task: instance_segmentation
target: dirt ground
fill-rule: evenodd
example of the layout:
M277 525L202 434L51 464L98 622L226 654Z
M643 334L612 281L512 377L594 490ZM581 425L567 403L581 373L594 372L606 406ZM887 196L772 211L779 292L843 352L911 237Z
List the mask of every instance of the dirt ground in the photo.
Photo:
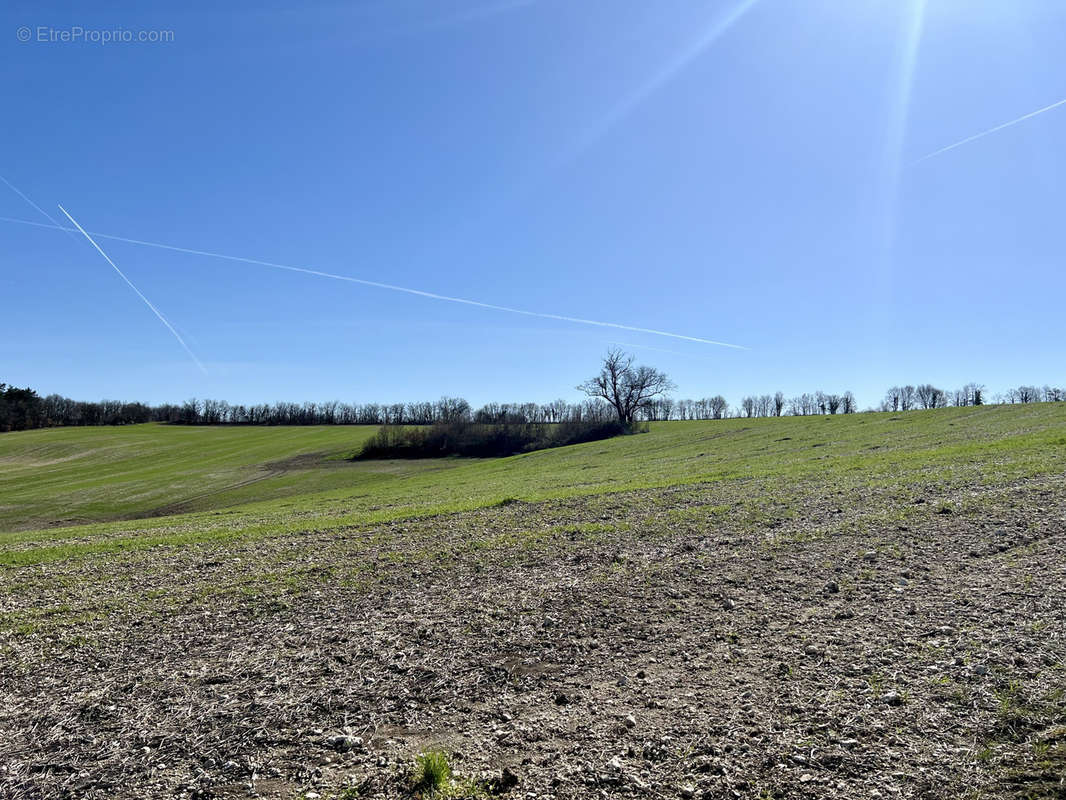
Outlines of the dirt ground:
M764 504L760 485L696 486L500 508L330 534L310 534L216 547L165 548L8 570L0 576L5 632L0 639L0 798L185 798L412 797L411 760L426 749L446 751L459 779L452 795L528 798L1066 798L1066 484L1046 480L940 496L918 492L904 498L806 485Z

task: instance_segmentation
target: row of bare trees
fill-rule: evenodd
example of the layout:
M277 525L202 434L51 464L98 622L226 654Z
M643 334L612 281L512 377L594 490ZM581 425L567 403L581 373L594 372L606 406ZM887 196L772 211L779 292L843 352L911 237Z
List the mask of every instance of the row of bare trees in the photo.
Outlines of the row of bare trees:
M1066 389L1046 385L1042 387L1028 386L1020 386L1014 389L1010 389L998 396L1000 402L1011 403L1062 402L1066 400Z
M919 408L930 409L947 406L949 401L948 393L930 384L894 386L889 389L881 405L881 411L906 411ZM970 383L956 394L956 398L964 405L983 405L983 387Z
M665 374L651 367L634 364L633 357L620 350L611 350L602 361L600 373L577 387L588 396L584 402L570 403L562 399L547 403L489 403L475 410L465 399L445 396L435 402L350 404L339 401L243 405L212 399L191 399L181 404L151 405L113 401L83 402L52 394L41 399L31 388L19 389L0 384L0 431L53 426L112 425L155 421L178 424L241 425L429 425L471 422L496 425L562 423L596 423L614 419L627 426L637 421L684 420L849 414L859 411L854 393L847 391L839 394L817 391L788 398L782 393L745 396L737 407L731 407L723 396L676 400L668 396L674 385ZM931 384L891 386L878 409L895 412L951 406L978 406L987 403L985 387L974 382L947 392ZM996 396L994 402L1009 403L1066 402L1066 389L1023 385Z
M729 416L746 418L780 416L787 412L792 415L854 413L859 409L853 393L834 394L818 391L812 394L803 394L787 400L782 392L743 398L739 407L730 413L729 403L720 395L700 400L672 400L667 394L675 386L665 374L651 367L635 365L632 356L618 349L611 349L603 359L600 374L576 387L590 397L607 402L614 409L618 419L625 424L640 420L720 419Z
M647 403L641 411L640 418L647 421L672 420L704 420L723 419L729 415L730 407L726 399L720 395L699 399L682 399L676 400L666 397L656 399Z
M772 394L745 396L737 406L733 407L720 395L700 400L661 398L650 401L641 408L636 418L648 421L675 420L708 420L728 418L742 418L845 414L855 413L859 410L854 394L849 391L837 394L818 391L787 398L782 391Z
M376 403L352 404L336 401L295 403L231 404L222 400L193 398L181 404L150 405L106 400L95 402L77 401L55 394L41 398L31 389L17 389L0 384L0 430L20 430L40 427L114 425L154 422L196 425L425 425L458 422L498 423L523 423L599 422L613 418L613 412L606 404L590 400L580 403L569 403L561 399L545 404L529 403L513 404L491 403L476 410L463 398L443 397L436 401L383 404Z
M528 424L602 421L618 417L626 422L852 414L860 410L854 393L816 391L788 397L781 393L746 396L734 407L721 395L699 399L674 399L662 394L648 399L637 389L638 401L613 403L595 395L578 404L559 399L549 403L490 403L475 409L463 398L444 397L437 401L385 404L350 404L333 401L318 403L281 403L244 406L213 400L190 400L180 406L147 407L142 404L120 404L104 401L101 412L89 417L99 420L80 424L105 424L152 420L186 424L315 425L329 424L422 425L467 421L485 424ZM877 410L889 411L982 405L988 402L984 386L973 382L951 392L926 384L891 387ZM1066 390L1049 387L1022 386L996 396L995 403L1066 402Z
M436 401L384 404L350 404L337 401L249 405L230 405L224 401L192 399L180 406L160 406L159 421L181 424L278 425L425 425L470 422L486 424L531 424L585 421L601 421L613 417L609 408L598 402L569 403L560 399L547 404L529 403L491 403L475 410L464 398L443 397Z
M961 407L985 405L989 402L984 385L974 383L969 383L960 388L952 391L946 391L930 384L894 386L889 389L879 408L883 411L905 411L915 409L932 409L950 406ZM1009 389L992 399L993 403L1018 403L1061 402L1066 401L1066 389L1049 386L1038 387L1030 385L1025 385Z

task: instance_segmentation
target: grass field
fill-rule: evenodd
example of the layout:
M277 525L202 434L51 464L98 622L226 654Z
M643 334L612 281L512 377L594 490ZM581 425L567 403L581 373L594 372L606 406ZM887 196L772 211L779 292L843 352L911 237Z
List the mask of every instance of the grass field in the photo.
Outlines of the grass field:
M389 469L364 468L359 474L329 468L342 465L375 430L369 427L235 428L149 425L36 430L0 439L0 530L92 522L223 507L248 501L350 486L361 481L371 481Z
M25 532L0 539L0 563L99 550L322 530L487 507L513 499L532 501L722 481L759 481L772 485L752 502L771 502L774 494L800 481L832 481L904 493L913 485L952 486L1005 483L1015 479L1066 472L1066 409L1054 403L1021 407L996 406L907 413L655 424L649 433L501 459L347 462L374 428L190 428L156 425L28 432L0 438L0 529ZM83 522L129 521L69 526L72 516Z
M405 778L422 749L447 750L457 770L452 795L500 792L504 765L538 796L870 796L1058 797L1066 758L1066 613L1060 591L1066 576L1066 403L883 414L654 424L648 433L494 460L348 462L373 428L188 428L158 425L37 431L0 435L0 695L0 796L232 796L301 797L414 796Z

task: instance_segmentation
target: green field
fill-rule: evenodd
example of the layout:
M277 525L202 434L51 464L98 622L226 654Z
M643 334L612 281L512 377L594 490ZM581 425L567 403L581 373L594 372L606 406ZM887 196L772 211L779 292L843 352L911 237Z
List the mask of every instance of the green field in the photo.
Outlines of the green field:
M31 431L0 437L0 531L164 515L170 513L226 507L245 502L345 487L350 489L397 473L396 464L364 464L353 471L346 461L377 430L373 426L243 427L194 427L150 424L113 427L57 428ZM439 468L440 464L403 464L403 473Z
M809 480L907 493L916 484L944 489L973 483L1002 484L1018 479L1066 472L1066 404L1034 404L842 416L656 423L648 433L488 461L454 459L355 463L346 460L375 429L367 427L262 428L184 427L160 425L34 431L0 436L0 531L0 563L30 563L98 551L337 529L412 517L484 508L513 499L531 501L715 482L759 481L764 501Z

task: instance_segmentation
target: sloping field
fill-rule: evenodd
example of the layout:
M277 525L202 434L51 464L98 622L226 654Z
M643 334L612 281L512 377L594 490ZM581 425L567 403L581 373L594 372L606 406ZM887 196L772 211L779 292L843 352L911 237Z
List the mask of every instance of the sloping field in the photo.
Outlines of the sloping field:
M578 797L1063 797L1066 766L1066 403L837 417L657 424L649 433L493 461L355 464L339 460L370 432L359 429L177 429L160 426L0 435L0 489L5 532L0 542L0 797L81 797L413 797L412 759L426 749L446 751L456 772L451 796ZM52 528L73 516L97 522Z
M655 424L650 433L488 461L457 459L352 463L341 460L374 432L369 428L216 428L180 429L157 425L91 431L37 431L0 438L0 479L3 483L11 529L62 522L71 507L91 507L100 519L132 517L133 521L75 526L4 536L0 563L105 550L327 530L399 519L483 508L514 500L539 501L646 488L757 480L788 487L799 481L834 482L906 492L911 485L957 485L991 483L1064 471L1066 460L1066 409L1053 403L1019 407L991 407L888 414ZM69 461L32 455L49 449L20 444L41 434L74 438L74 446L53 448ZM224 510L156 517L159 508L179 510L188 505ZM81 448L112 453L110 458L89 454L100 466L70 456ZM236 496L281 499L233 505ZM109 433L126 448L103 446ZM215 484L216 470L227 477ZM302 461L298 455L319 454Z
M377 429L373 426L248 427L244 428L172 426L152 424L104 428L43 429L0 437L0 531L152 516L235 505L244 502L357 485L396 473L396 464L367 464L354 471L345 462ZM442 466L437 464L402 464L404 473Z

